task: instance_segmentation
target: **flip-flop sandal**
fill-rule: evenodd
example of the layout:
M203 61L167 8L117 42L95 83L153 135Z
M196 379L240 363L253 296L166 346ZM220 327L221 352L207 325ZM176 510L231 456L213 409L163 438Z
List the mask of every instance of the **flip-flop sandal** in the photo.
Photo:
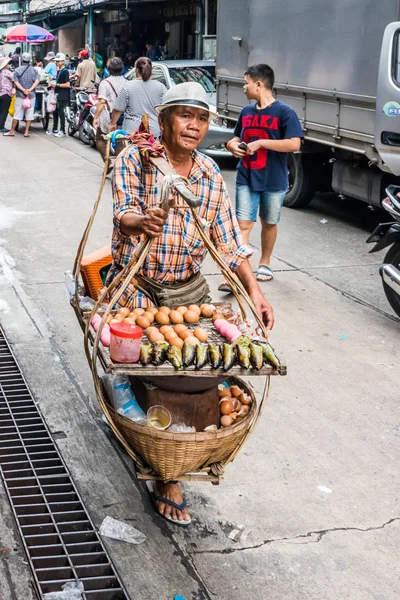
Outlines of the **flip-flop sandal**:
M274 278L272 270L268 266L264 265L260 265L258 268L256 277L257 281L264 282L266 282L270 281Z
M29 134L24 134L24 138L27 138L32 136Z
M187 502L185 498L180 505L166 498L157 495L155 489L156 491L156 483L154 480L150 480L146 482L146 486L156 510L157 514L166 520L172 523L183 527L187 527L191 522L191 518L184 520L178 520L174 519L170 516L166 516L160 513L157 506L156 502L161 502L167 504L176 508L182 511L187 507Z
M232 293L232 289L229 283L225 281L218 286L218 291L226 293Z
M14 135L16 134L12 133L10 131L8 132L3 134L3 136L12 137L16 136Z

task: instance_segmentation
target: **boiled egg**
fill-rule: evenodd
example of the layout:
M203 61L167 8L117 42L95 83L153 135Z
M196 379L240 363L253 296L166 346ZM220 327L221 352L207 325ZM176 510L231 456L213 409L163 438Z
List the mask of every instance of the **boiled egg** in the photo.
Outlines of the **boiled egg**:
M164 312L160 311L156 313L155 318L156 322L161 325L168 325L169 321L169 315Z
M154 314L150 311L146 310L144 314L142 315L146 318L152 323L154 320Z
M170 325L164 325L160 327L160 331L164 336L167 331L173 331L173 327Z
M178 324L176 324L173 328L173 329L178 335L182 332L187 330L187 326L182 323Z
M177 336L173 338L172 337L169 341L169 344L172 346L176 346L181 349L183 348L184 342L182 339Z
M200 307L201 314L202 316L207 318L212 317L212 316L214 313L214 309L212 305L208 304L202 304Z
M189 309L185 314L184 317L185 321L189 323L194 323L198 322L200 314L200 313L194 310Z
M184 318L182 314L178 311L176 310L174 310L170 312L169 317L171 321L172 322L176 324L184 323L183 322ZM187 313L186 311L185 315L185 317Z
M194 331L194 336L201 342L206 342L208 338L208 332L204 329L200 327L197 327Z
M148 328L149 328L150 324L149 320L143 316L139 316L136 320L136 324L144 330Z
M186 340L184 340L186 344L194 345L198 345L200 343L197 337L196 337L189 335L189 336L184 339Z
M159 330L156 329L156 331L152 331L149 333L147 333L148 330L145 331L150 343L154 343L158 341L164 341L165 339L163 335L164 334L161 334Z

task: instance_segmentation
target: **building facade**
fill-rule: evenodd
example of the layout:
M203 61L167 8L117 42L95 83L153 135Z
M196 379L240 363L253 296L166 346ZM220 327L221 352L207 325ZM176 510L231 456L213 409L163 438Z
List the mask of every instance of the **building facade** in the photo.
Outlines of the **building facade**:
M99 45L100 53L106 58L107 48L116 34L120 35L123 48L130 50L136 55L146 55L146 43L151 43L159 48L160 57L174 59L215 58L215 44L217 0L131 0L125 1L113 0L112 4L106 1L83 0L79 2L72 0L65 0L62 4L48 0L43 11L43 1L34 0L28 20L49 29L56 36L55 49L72 56L87 44L91 45L94 51L95 44ZM39 8L34 10L36 2Z

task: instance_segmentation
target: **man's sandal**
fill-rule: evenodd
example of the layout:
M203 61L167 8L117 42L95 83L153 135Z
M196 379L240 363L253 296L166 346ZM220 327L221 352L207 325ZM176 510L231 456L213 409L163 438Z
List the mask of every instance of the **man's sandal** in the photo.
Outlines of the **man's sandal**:
M178 520L174 519L170 516L166 516L160 513L157 506L157 501L174 507L182 511L187 507L187 502L185 498L180 505L166 498L156 495L156 483L154 480L150 480L146 482L146 486L157 513L160 516L166 520L176 525L187 527L191 522L191 518L184 520Z
M16 136L14 135L16 134L10 131L6 132L8 133L3 133L3 136L12 137Z
M262 282L266 282L271 281L274 277L271 268L265 265L260 265L258 268L256 277L257 281Z

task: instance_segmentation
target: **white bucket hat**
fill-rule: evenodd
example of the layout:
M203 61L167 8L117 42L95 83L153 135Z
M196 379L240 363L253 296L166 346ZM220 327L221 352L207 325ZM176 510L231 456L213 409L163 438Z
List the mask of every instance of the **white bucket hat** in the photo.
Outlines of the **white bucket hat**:
M1 57L0 60L0 70L7 66L11 59L12 58L6 57Z
M198 82L187 82L171 87L164 95L162 104L155 107L158 114L167 108L175 106L189 106L203 109L209 112L209 121L213 120L218 117L218 114L212 110L209 104L207 94L203 87Z

